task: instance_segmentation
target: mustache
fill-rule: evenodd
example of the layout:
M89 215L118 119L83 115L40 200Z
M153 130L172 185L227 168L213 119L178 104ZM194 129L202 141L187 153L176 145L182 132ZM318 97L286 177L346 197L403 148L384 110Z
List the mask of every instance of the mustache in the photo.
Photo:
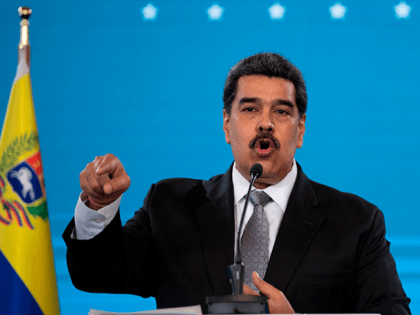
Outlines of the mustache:
M268 139L272 141L274 144L276 150L279 150L280 148L280 143L270 132L266 131L261 131L263 132L258 133L254 139L249 143L249 148L252 149L254 148L257 142L264 139Z

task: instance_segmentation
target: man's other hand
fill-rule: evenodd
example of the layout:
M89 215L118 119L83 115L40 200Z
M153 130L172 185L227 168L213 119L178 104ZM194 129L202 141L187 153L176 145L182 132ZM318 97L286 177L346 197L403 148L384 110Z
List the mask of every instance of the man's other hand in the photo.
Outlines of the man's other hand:
M85 169L80 174L80 185L83 192L81 197L83 201L87 200L87 206L94 210L98 210L101 208L110 204L121 196L129 187L131 181L122 164L117 157L111 154L105 154L107 155L95 157L95 160L87 164Z
M294 310L287 299L282 292L260 278L257 272L253 271L252 278L253 282L257 288L261 293L267 297L268 301L269 310L271 314L295 314ZM245 295L260 295L245 284L244 284L243 291Z

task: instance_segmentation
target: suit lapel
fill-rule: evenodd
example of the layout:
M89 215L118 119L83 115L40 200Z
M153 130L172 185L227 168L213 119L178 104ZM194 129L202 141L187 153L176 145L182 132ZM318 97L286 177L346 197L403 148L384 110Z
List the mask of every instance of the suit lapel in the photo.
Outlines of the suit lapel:
M269 262L264 280L284 292L301 260L322 222L324 218L309 209L317 207L317 199L311 185L309 180L302 171L301 167L298 164L298 175L287 206L274 246Z
M234 262L234 233L235 228L234 213L234 196L232 180L232 165L227 172L221 176L217 176L209 181L202 184L207 193L208 202L195 210L197 216L204 257L214 295L224 295L233 293L230 285L227 267Z

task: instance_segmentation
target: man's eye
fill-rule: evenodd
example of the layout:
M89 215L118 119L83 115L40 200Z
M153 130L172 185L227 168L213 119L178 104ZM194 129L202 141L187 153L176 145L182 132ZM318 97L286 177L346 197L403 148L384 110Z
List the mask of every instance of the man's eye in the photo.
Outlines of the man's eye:
M255 109L251 107L246 107L248 108L244 108L244 111L250 112L255 111Z
M277 110L278 113L282 115L286 114L288 113L284 110L280 109L281 110Z

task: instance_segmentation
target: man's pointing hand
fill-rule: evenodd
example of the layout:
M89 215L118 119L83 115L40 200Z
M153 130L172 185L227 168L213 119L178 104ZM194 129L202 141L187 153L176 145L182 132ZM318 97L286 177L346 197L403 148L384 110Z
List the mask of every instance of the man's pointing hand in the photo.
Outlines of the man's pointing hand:
M129 187L131 182L129 177L125 171L123 166L117 157L111 154L105 154L107 155L95 157L95 160L86 165L86 167L80 174L80 184L83 191L82 196L82 201L87 200L87 206L94 210L98 210L101 208L110 204L121 196Z

